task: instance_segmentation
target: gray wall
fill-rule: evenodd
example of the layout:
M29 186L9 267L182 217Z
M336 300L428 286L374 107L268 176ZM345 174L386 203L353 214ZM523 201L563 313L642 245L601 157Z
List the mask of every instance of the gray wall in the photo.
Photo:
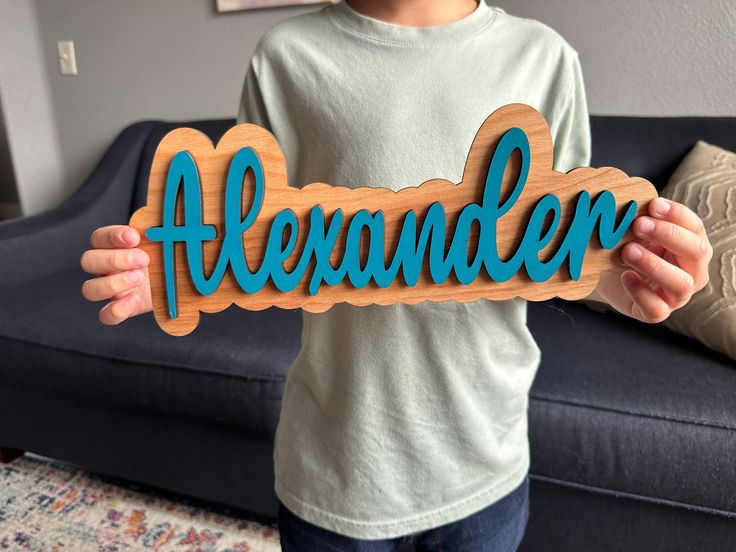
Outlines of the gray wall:
M315 8L284 8L217 14L213 0L35 0L46 63L44 70L48 77L64 163L64 192L68 194L81 184L117 133L130 122L147 118L178 119L228 117L235 116L247 63L257 41L265 31L280 20ZM66 39L75 40L79 76L61 76L56 57L56 41Z
M52 121L46 123L58 131L57 145L63 164L59 178L42 184L19 178L19 188L41 186L51 191L45 206L52 206L79 186L116 134L128 123L145 118L183 119L235 116L246 63L259 36L277 21L315 8L286 8L216 15L213 0L34 0L44 64L40 68L49 88ZM736 115L736 0L490 0L510 13L540 19L559 31L581 54L591 112L601 114L666 115ZM76 43L79 77L60 76L55 51L56 40L73 39ZM18 129L10 128L11 142L23 142L13 134ZM0 87L19 85L0 79ZM30 0L1 0L10 3Z

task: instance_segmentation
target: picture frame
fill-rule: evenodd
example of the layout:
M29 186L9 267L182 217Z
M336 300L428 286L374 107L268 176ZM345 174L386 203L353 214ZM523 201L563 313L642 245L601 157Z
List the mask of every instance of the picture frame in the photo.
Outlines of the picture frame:
M259 9L276 7L295 6L303 6L315 4L323 4L336 3L337 0L216 0L216 10L220 13Z

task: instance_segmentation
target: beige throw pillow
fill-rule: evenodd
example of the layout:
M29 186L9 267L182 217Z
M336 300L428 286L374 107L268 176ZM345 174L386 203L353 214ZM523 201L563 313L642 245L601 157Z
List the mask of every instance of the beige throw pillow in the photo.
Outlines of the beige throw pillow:
M736 359L736 154L700 140L683 160L660 195L686 205L699 215L703 221L714 252L709 268L710 282L705 288L693 296L687 305L673 312L663 324L675 331L698 340L713 349Z

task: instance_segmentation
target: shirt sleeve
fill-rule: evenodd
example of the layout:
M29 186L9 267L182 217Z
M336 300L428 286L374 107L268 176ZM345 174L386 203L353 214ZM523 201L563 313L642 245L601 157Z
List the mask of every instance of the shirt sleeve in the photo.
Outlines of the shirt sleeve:
M589 116L581 67L576 54L571 67L572 74L571 85L556 118L557 122L553 131L554 155L554 168L559 171L565 172L580 166L589 166L591 154L591 138Z
M257 63L255 55L250 62L246 74L242 91L237 120L237 124L246 123L252 123L267 129L273 133L260 86L256 67Z

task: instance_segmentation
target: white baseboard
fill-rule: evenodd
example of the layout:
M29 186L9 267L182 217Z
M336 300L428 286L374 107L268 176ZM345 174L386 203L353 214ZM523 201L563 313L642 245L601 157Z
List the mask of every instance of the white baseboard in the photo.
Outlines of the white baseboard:
M19 204L15 203L4 203L0 202L0 220L8 219L18 217L22 214Z

